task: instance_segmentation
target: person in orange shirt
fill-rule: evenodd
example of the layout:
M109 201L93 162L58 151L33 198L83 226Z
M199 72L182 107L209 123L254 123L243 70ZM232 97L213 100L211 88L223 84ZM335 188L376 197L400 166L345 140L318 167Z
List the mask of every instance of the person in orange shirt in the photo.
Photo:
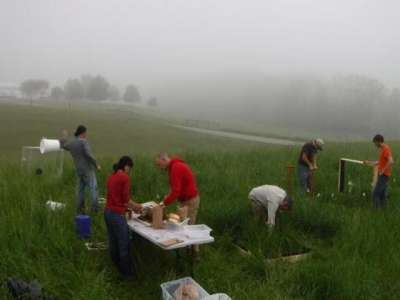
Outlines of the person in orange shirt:
M391 172L391 167L394 162L392 156L390 147L384 143L384 138L381 134L374 135L373 142L376 147L381 149L378 161L364 161L365 164L374 165L378 165L378 175L376 183L373 192L373 200L375 204L378 208L386 206L388 201L387 196L387 186Z

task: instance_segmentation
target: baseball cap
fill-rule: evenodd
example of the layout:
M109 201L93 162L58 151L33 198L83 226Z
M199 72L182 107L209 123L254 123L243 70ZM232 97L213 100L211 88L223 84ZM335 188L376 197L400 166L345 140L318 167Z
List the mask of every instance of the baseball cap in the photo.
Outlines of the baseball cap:
M315 140L316 146L317 144L317 149L321 151L323 150L324 145L324 141L321 139L319 138Z

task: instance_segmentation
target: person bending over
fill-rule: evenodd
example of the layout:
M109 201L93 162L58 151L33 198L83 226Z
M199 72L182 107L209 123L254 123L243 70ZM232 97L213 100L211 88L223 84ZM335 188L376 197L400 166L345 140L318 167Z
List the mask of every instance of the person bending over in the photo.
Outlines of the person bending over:
M279 210L286 211L292 210L293 204L293 200L287 196L286 192L281 188L277 186L271 185L263 185L253 188L250 192L248 197L249 199L250 205L253 209L254 215L256 221L263 221L267 220L266 224L271 227L275 227L276 221L278 217Z

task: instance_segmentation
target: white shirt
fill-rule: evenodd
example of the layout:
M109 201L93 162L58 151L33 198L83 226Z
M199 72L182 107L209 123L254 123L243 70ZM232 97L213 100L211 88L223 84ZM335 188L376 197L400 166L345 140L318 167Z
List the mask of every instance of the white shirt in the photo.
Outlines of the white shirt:
M252 189L249 195L250 198L255 198L267 209L268 213L268 223L271 227L275 225L275 216L277 209L278 211L279 206L287 195L285 191L281 188L277 186L269 185L263 185Z

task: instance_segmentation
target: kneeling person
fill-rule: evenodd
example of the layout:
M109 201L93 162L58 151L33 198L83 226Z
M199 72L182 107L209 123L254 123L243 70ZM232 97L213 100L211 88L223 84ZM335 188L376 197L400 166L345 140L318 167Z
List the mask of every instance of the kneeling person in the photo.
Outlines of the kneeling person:
M279 214L279 210L289 211L292 210L293 202L291 198L287 196L286 192L281 188L277 186L271 185L261 185L263 186L256 187L252 189L248 197L256 219L258 221L263 221L267 216L268 220L267 223L270 227L274 227L277 215Z

